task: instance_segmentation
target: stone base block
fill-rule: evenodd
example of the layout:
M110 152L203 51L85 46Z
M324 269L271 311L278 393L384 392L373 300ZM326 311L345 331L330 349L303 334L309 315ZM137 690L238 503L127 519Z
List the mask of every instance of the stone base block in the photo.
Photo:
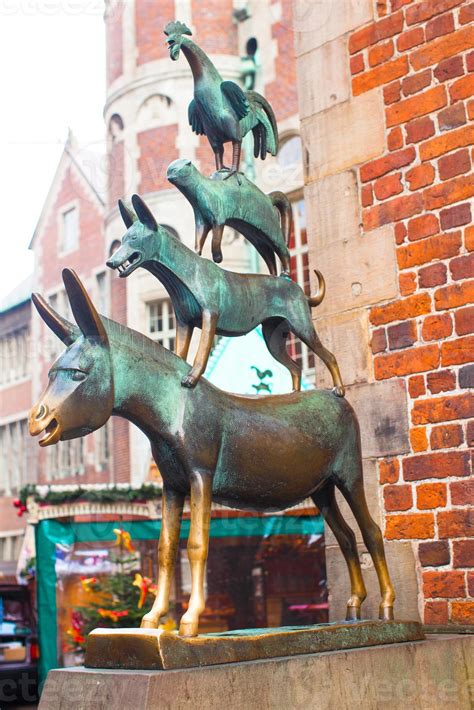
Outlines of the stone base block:
M408 707L420 710L470 710L474 686L474 635L442 635L429 637L422 641L255 661L167 671L96 670L83 668L54 670L49 673L38 710L92 710L214 710L222 706L229 710L282 710L286 708L324 710L404 710Z

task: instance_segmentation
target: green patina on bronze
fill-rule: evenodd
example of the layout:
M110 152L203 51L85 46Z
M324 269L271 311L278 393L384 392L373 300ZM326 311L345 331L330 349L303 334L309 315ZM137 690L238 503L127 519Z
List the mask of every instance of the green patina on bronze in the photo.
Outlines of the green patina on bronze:
M167 230L159 225L143 200L134 194L132 201L138 217L120 201L120 210L128 230L122 240L122 245L107 262L108 267L118 270L121 277L127 277L141 265L161 281L170 294L177 321L176 353L186 359L194 327L202 329L201 339L192 370L183 377L183 385L193 387L205 371L215 335L242 336L262 324L264 337L269 350L276 359L289 369L295 391L301 387L301 368L287 353L286 344L289 334L293 333L298 337L321 358L331 372L336 393L342 397L344 389L335 357L321 343L314 329L310 308L319 304L324 296L324 280L317 271L320 287L318 294L308 299L300 286L288 278L254 274L243 274L223 270L209 260L198 256Z
M268 152L275 156L278 150L278 131L274 113L270 105L263 96L254 91L243 91L239 85L232 81L224 81L207 55L190 38L191 32L185 24L176 21L168 23L164 30L166 37L171 59L177 61L181 50L185 54L193 74L194 82L194 97L189 106L188 112L189 122L194 132L199 135L206 135L215 155L217 171L223 168L224 143L231 141L233 146L233 159L229 175L239 171L242 138L252 129L255 157L265 158Z
M219 264L222 260L221 243L225 224L235 228L252 243L264 260L271 274L276 275L275 252L281 261L284 273L290 275L290 254L288 248L291 226L291 204L284 193L276 191L267 195L245 177L240 177L240 185L235 177L230 181L225 180L227 175L224 171L216 172L211 179L201 174L189 160L179 159L169 165L167 173L168 180L179 189L193 207L195 220L195 247L200 255L208 235L212 229L212 253L214 261Z
M356 618L365 595L355 539L340 516L334 495L337 486L351 505L378 573L382 593L381 616L391 619L394 595L386 565L381 532L369 514L364 493L359 428L355 414L346 400L326 391L295 392L287 395L244 397L222 392L202 378L194 390L182 388L181 383L190 367L185 361L137 332L99 316L77 275L66 268L63 273L65 287L78 328L61 317L37 294L33 299L41 317L68 347L52 366L48 389L30 415L30 434L46 433L39 445L43 446L84 435L104 425L113 413L135 423L150 440L153 456L163 476L163 524L160 542L160 575L156 602L141 624L146 628L155 628L168 607L171 579L175 561L185 495L191 495L191 527L188 547L193 583L189 608L181 620L180 635L196 636L199 618L204 608L203 577L208 545L211 501L215 501L241 509L275 510L289 508L310 495L334 531L347 557L353 594L348 604L348 616Z

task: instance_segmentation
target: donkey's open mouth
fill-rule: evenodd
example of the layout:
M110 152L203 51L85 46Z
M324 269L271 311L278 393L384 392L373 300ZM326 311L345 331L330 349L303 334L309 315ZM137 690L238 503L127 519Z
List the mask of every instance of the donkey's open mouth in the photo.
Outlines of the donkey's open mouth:
M60 424L56 418L52 418L46 427L40 431L34 433L30 430L33 435L44 433L43 438L38 442L41 447L44 447L48 445L57 443L61 437Z
M134 251L130 257L120 264L114 267L114 268L118 270L120 277L124 277L129 275L131 273L141 264L142 260L142 256L139 251Z
M44 430L45 436L39 441L39 445L43 447L58 441L60 437L60 428L59 423L56 418L53 418Z

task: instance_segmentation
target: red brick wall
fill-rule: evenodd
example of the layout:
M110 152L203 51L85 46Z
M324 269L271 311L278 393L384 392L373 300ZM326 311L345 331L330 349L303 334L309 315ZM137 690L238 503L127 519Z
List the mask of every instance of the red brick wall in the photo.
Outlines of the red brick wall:
M48 221L42 236L41 247L41 270L42 276L41 289L48 290L61 284L61 272L63 268L68 267L75 269L81 276L88 278L92 270L103 264L103 216L94 196L89 193L74 169L69 168L66 172L60 187L56 201L49 214ZM80 248L63 255L59 254L59 216L63 207L73 202L77 202L79 211Z
M363 227L366 232L386 224L393 224L399 272L399 299L371 309L373 363L376 379L403 378L408 386L411 454L380 461L380 475L386 511L385 537L390 540L413 540L418 555L424 599L424 618L426 623L474 623L474 570L474 485L469 448L474 440L474 396L468 388L474 385L474 294L474 231L470 198L474 196L472 161L474 105L474 3L458 0L389 0L378 5L380 19L355 31L349 39L353 95L361 94L375 87L383 87L386 123L386 155L359 167Z
M110 86L123 72L123 1L117 0L109 5L105 14L106 32L107 56L107 85Z
M145 193L171 188L166 176L168 164L178 157L176 144L178 133L178 127L176 123L171 125L154 128L138 133L137 137L140 153L138 160L138 169L140 173L140 180L139 189L140 193Z
M296 62L294 50L294 39L292 29L292 0L281 0L282 10L282 16L280 20L272 25L272 37L277 41L277 55L275 59L275 69L276 79L272 82L265 85L265 96L272 106L278 122L297 113L298 107L296 70Z
M195 41L204 49L207 54L223 54L234 55L238 54L237 26L232 17L233 7L233 0L192 0L192 18L195 34Z
M0 416L5 418L13 416L17 412L24 412L29 410L31 402L31 380L29 379L17 384L2 388L0 395L1 404L0 409Z
M165 26L170 20L179 19L175 17L175 0L136 0L135 9L135 19L137 54L137 64L139 65L169 56L165 41L163 30Z
M125 149L123 140L116 140L111 144L108 156L108 203L110 208L116 206L117 200L125 196Z
M200 171L201 172L206 175L211 175L216 170L216 166L214 154L206 136L199 136L199 143L196 149L197 166ZM224 165L230 166L232 162L232 145L231 142L224 144Z

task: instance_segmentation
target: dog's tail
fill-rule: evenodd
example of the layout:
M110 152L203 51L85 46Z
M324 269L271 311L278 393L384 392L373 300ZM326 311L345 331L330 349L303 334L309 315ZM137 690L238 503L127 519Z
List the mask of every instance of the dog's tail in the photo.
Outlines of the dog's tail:
M318 270L314 270L314 274L315 273L318 280L318 291L314 296L308 297L308 301L310 308L316 307L323 301L325 294L326 287L324 278L322 274Z
M283 192L277 191L273 191L268 195L280 214L281 227L287 247L288 247L290 238L292 222L292 211L291 204L287 196Z

